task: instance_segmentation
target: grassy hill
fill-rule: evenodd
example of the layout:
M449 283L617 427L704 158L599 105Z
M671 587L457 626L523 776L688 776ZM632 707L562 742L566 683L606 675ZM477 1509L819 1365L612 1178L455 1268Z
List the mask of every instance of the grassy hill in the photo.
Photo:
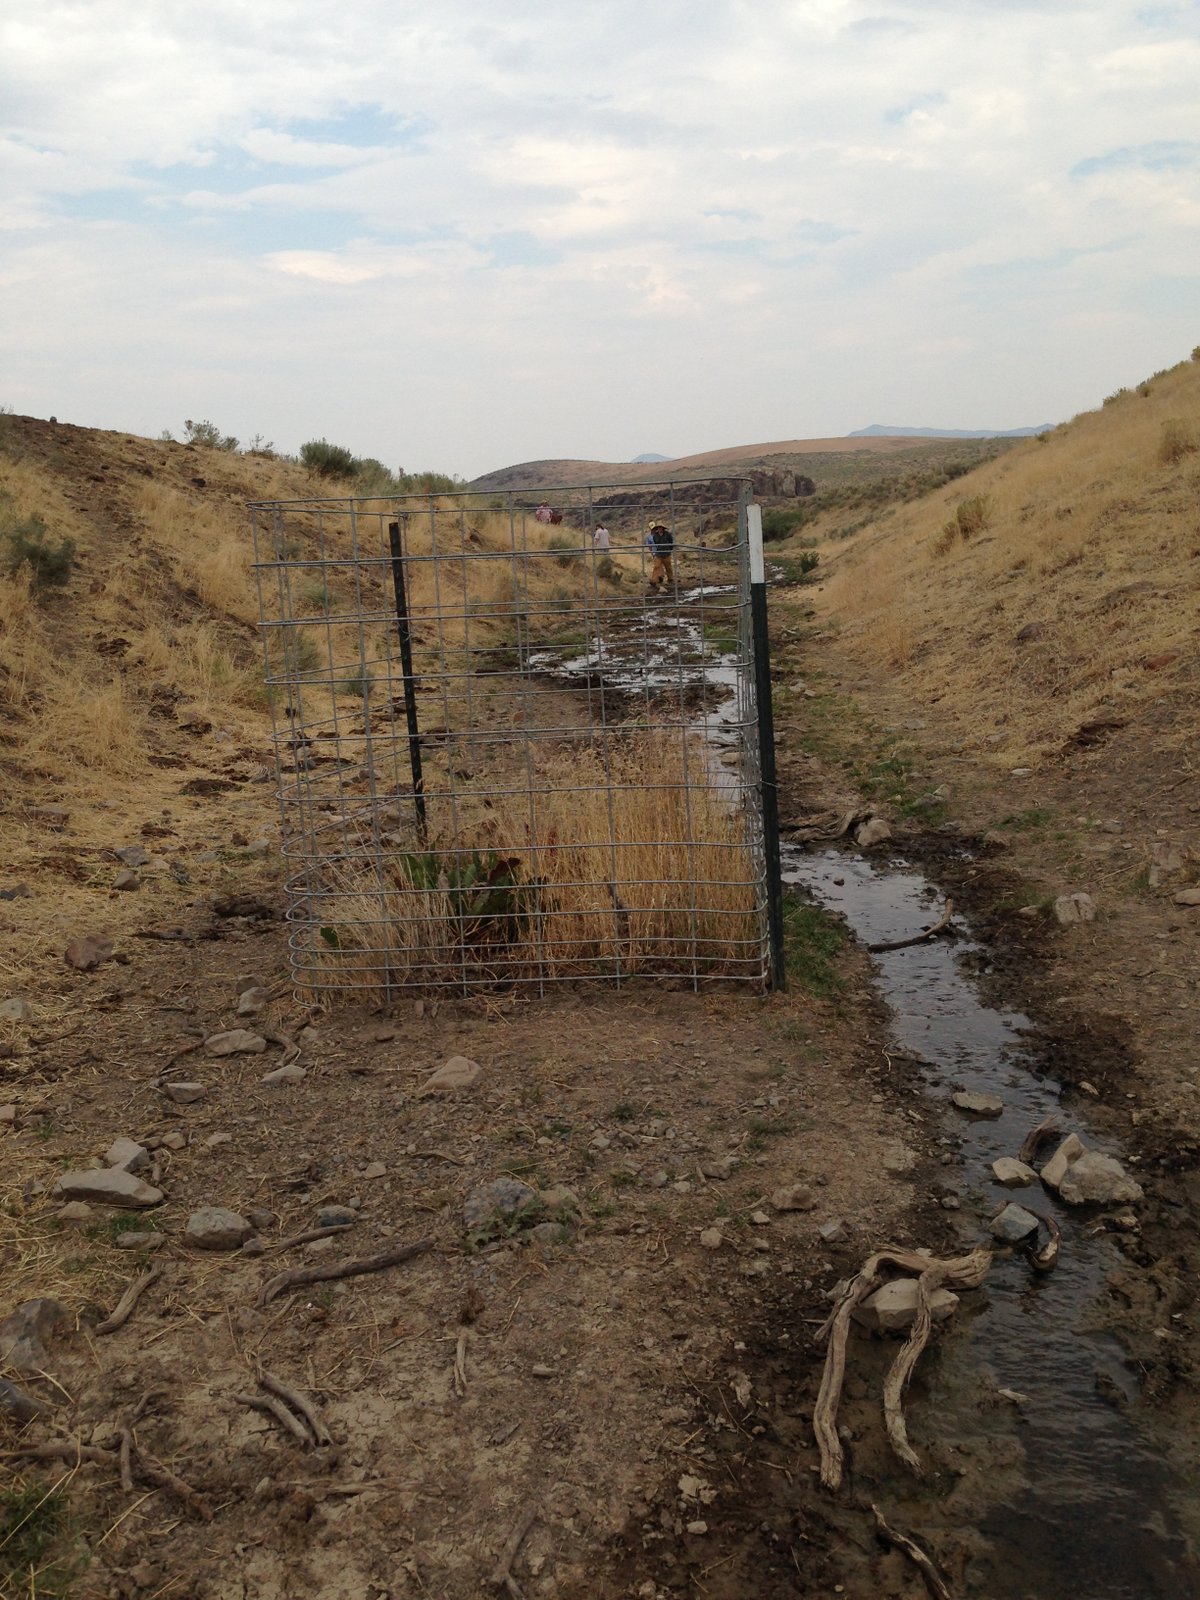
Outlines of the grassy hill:
M819 545L823 583L813 594L819 615L849 655L890 676L896 693L931 708L964 746L1011 765L1060 752L1073 741L1099 738L1098 724L1124 725L1169 702L1171 739L1183 747L1198 733L1196 690L1200 637L1200 548L1196 510L1200 488L1200 361L1192 359L1111 397L1102 405L911 502L882 507L847 528L844 504L826 508L796 537L776 548Z

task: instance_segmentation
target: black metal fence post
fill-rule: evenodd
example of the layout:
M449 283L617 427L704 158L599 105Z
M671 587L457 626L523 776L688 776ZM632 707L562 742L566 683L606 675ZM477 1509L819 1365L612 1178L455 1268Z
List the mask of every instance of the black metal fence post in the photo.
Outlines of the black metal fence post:
M754 659L754 672L768 904L768 925L773 987L778 990L786 989L786 973L777 778L776 769L765 572L761 506L751 503L746 511L750 574L750 606Z
M426 842L427 832L426 807L419 728L415 695L410 626L405 583L403 548L399 520L393 520L388 525L392 575L401 659L403 690L408 735L409 755L418 832L422 843Z

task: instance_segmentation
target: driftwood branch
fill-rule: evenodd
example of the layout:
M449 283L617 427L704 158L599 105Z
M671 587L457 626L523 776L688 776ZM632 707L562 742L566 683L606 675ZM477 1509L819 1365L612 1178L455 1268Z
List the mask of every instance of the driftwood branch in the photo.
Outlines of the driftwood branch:
M953 915L954 905L953 900L948 899L941 917L938 922L917 935L901 940L867 944L866 949L871 953L879 953L897 950L916 945L933 937L948 926Z
M151 1267L131 1284L121 1297L110 1316L95 1327L96 1335L106 1335L117 1331L128 1319L141 1296L148 1289L163 1275L163 1268L160 1264Z
M1052 1114L1046 1118L1035 1128L1030 1131L1023 1142L1018 1153L1018 1159L1027 1164L1032 1164L1036 1158L1039 1147L1045 1140L1061 1133L1061 1125L1057 1116Z
M961 1257L939 1260L899 1247L888 1247L871 1255L855 1278L851 1280L817 1337L829 1339L820 1389L813 1414L813 1428L820 1455L822 1485L835 1490L841 1485L845 1456L837 1431L837 1414L844 1380L846 1348L853 1310L883 1282L883 1269L887 1266L918 1277L935 1273L939 1283L966 1288L979 1287L992 1262L991 1251L980 1247ZM900 1393L923 1346L914 1349L907 1373L900 1365L912 1341L912 1336L894 1365L893 1374L900 1368Z
M278 1399L271 1395L252 1395L245 1393L236 1393L231 1398L237 1403L259 1411L273 1418L306 1448L311 1448L312 1441L302 1422Z
M354 1227L355 1223L341 1223L307 1230L280 1240L270 1247L272 1253L279 1253L297 1246L346 1232Z
M75 1440L66 1439L14 1448L0 1452L0 1461L30 1460L61 1461L70 1467L84 1463L117 1465L117 1452L96 1446L85 1445Z
M273 1374L263 1370L258 1375L259 1385L281 1400L306 1423L318 1445L332 1445L334 1441L327 1426L311 1401L302 1393L295 1389Z
M881 1540L899 1550L917 1566L935 1600L954 1600L951 1591L932 1560L914 1540L892 1528L885 1520L877 1506L872 1504L871 1509L874 1517L877 1534Z
M538 1506L531 1505L526 1507L506 1544L490 1580L492 1587L507 1590L512 1600L522 1600L522 1592L512 1575L511 1568L522 1544L538 1514Z
M137 1454L137 1472L145 1481L172 1494L186 1507L206 1522L211 1522L214 1513L207 1500L163 1464L139 1450Z
M294 1268L279 1274L267 1281L260 1291L257 1301L258 1306L264 1306L286 1290L319 1282L331 1281L374 1272L402 1263L433 1248L435 1242L431 1237L410 1244L393 1246L375 1256L350 1259L340 1263L321 1264L307 1267Z
M1061 1240L1061 1228L1054 1218L1028 1207L1031 1214L1037 1217L1046 1227L1050 1236L1048 1243L1040 1249L1036 1249L1036 1240L1027 1247L1027 1253L1031 1264L1036 1271L1048 1272L1054 1269L1058 1262Z

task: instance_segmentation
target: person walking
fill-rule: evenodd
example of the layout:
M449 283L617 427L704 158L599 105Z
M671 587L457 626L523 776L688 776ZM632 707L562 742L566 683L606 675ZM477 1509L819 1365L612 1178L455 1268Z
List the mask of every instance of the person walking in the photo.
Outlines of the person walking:
M610 549L610 532L602 522L596 526L593 536L593 548L600 553L608 553Z
M674 541L671 531L660 521L652 521L649 526L646 544L654 555L649 578L649 590L665 590L674 580L672 561Z

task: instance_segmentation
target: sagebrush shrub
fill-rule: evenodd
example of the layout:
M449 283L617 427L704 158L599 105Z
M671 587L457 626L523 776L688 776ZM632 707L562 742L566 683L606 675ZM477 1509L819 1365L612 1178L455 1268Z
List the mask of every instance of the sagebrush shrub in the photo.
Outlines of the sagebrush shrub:
M1178 418L1170 418L1163 423L1158 452L1160 464L1173 465L1200 448L1200 433L1192 422Z
M187 418L184 425L186 442L227 452L236 452L239 447L239 440L231 435L223 435L217 426L208 419L196 421Z
M330 443L323 438L306 442L300 449L300 458L303 465L321 477L335 479L347 479L355 477L358 472L360 463L348 449Z
M69 582L76 548L72 540L65 539L56 547L48 542L45 522L39 515L34 514L19 522L10 522L3 530L8 548L5 564L8 573L13 576L23 565L30 568L34 589L63 587Z

